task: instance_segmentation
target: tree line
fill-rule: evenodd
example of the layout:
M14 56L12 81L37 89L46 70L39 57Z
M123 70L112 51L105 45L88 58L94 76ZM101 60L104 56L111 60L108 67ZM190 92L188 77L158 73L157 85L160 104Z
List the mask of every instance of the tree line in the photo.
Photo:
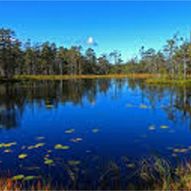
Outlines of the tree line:
M0 76L9 79L16 75L71 75L94 74L98 75L105 74L117 74L140 73L154 73L167 74L172 77L179 77L186 78L187 74L191 74L191 45L190 41L176 34L172 38L167 41L162 50L158 51L152 48L147 49L143 46L140 48L138 56L129 60L130 61L125 62L121 59L121 55L119 51L114 51L108 54L103 54L97 58L94 48L89 47L84 53L81 46L73 46L69 48L62 46L57 47L55 43L48 42L32 44L30 40L24 43L23 43L16 37L15 32L10 29L0 28Z

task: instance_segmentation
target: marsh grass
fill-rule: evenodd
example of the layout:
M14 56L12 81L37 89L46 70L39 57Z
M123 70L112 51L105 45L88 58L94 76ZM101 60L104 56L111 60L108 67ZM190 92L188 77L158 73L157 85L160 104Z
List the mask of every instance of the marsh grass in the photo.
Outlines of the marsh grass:
M116 74L96 75L20 75L14 76L14 77L11 82L15 81L16 82L20 81L39 80L60 80L79 79L97 79L104 78L102 79L121 78L138 79L142 79L146 84L155 85L176 85L180 86L185 85L191 85L191 77L189 74L186 79L184 79L181 77L175 77L173 78L168 75L155 74L141 73L133 73L131 74Z
M161 85L174 85L178 86L187 85L191 85L191 75L186 75L188 76L184 79L182 76L178 75L174 77L167 75L157 75L159 76L154 76L150 78L146 78L145 81L146 84Z
M42 181L24 182L26 183L19 181L15 181L10 178L0 178L0 190L3 191L14 191L29 190L33 191L38 190L42 190L47 191L52 189L49 183L43 183Z
M139 175L141 179L142 179L144 184L143 188L147 190L191 190L191 162L186 162L182 163L176 167L172 167L169 162L166 161L166 160L155 157L150 159L144 160L141 162Z
M191 162L186 162L182 163L176 167L172 167L172 165L167 161L163 159L156 157L149 157L151 158L144 159L139 162L139 167L132 171L133 177L126 172L126 174L122 174L122 168L112 161L108 163L107 167L100 177L97 182L97 186L89 185L88 188L90 190L94 189L95 190L118 190L122 189L129 190L163 190L191 190ZM14 181L9 178L0 178L0 187L2 191L15 190L19 191L22 190L52 190L56 188L51 185L51 180L49 183L38 180L39 181L31 182ZM80 190L80 185L79 187L78 182L75 177L72 187L68 188L63 186L55 189L70 190L71 188L76 190ZM129 177L133 178L135 181L128 180Z
M67 80L74 79L72 80L79 79L107 79L116 78L114 79L121 78L138 79L142 79L146 84L155 85L176 85L180 86L185 85L191 85L191 75L187 75L187 78L185 79L181 76L172 77L166 74L159 74L139 73L132 73L130 74L115 74L95 75L91 74L79 75L17 75L12 78L13 79L8 79L0 78L0 82L16 82L27 81L31 81L36 80L34 81L43 80L50 80L54 81L59 80Z
M13 78L16 80L60 80L77 79L90 79L107 78L130 78L141 79L145 79L158 76L159 75L153 74L135 74L131 73L133 74L115 74L97 75L18 75Z
M148 84L159 85L176 85L180 86L185 85L191 85L191 79L189 78L185 80L181 79L172 79L156 78L150 78L152 79L147 79L144 81Z

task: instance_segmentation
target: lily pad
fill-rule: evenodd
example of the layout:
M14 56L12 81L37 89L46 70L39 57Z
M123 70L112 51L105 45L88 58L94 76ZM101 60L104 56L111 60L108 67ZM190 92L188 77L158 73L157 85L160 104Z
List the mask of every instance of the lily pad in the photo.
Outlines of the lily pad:
M151 131L156 129L157 128L153 125L151 125L150 127L149 125L149 130L151 130Z
M23 174L19 174L14 176L13 175L12 180L16 181L17 180L21 180L25 177L24 176Z
M3 151L5 152L3 153L11 153L13 151L9 149L7 149Z
M17 158L21 159L25 159L28 155L23 153L17 156L19 157Z
M45 158L44 164L49 165L53 165L54 163L55 162L51 159Z
M42 136L41 136L37 137L36 136L36 140L42 140L46 138Z
M82 141L84 139L80 138L74 138L69 140L72 142L77 143Z
M70 147L66 145L58 144L57 143L54 147L55 149L68 150Z
M67 129L69 130L65 130L66 135L67 134L70 134L75 132L75 129Z
M148 106L144 104L140 104L139 107L139 108L144 109L148 109Z
M0 143L0 148L6 148L16 145L16 142L12 142L8 143Z
M178 153L179 151L180 150L176 148L172 150L174 151L172 152Z
M186 148L181 148L180 150L179 148L179 153L184 153L188 151Z
M170 128L166 125L161 125L160 127L161 129L165 129Z
M33 180L39 178L36 176L27 176L26 177L25 176L23 180L25 181L28 181Z
M181 150L180 148L180 153L184 153L188 151L186 148L182 148Z
M126 167L131 168L135 168L135 164L134 163L130 163L126 165L128 166Z
M44 143L37 143L39 144L29 146L28 148L29 150L34 149L36 149L44 146L46 144Z
M45 144L46 143L39 143L35 145L35 148L43 147Z
M72 160L68 161L68 164L72 166L75 166L80 164L80 161L76 160Z
M176 148L172 151L175 153L185 153L189 150L185 148L183 148L178 149L180 148Z

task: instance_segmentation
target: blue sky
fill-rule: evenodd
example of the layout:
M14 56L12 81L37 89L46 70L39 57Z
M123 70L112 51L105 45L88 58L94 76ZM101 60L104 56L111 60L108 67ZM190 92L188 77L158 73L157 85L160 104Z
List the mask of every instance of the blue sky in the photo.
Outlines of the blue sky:
M65 1L51 2L46 1L39 2L35 1L31 2L22 1L18 2L14 1L13 2L5 1L0 3L0 27L8 27L13 29L21 40L25 40L30 39L34 42L53 41L60 45L68 46L82 44L86 48L89 46L86 42L89 37L92 37L94 41L99 45L94 47L98 55L101 53L108 53L114 50L120 50L124 60L136 55L140 47L143 45L147 48L152 47L158 49L162 48L166 40L172 36L175 32L179 31L181 35L189 37L189 34L191 30L191 2L175 2L171 1L167 2L163 1L158 2L154 1L149 1L145 2L139 1L135 2L131 1L110 1L96 1L98 2L86 1L82 2L78 1L63 2Z

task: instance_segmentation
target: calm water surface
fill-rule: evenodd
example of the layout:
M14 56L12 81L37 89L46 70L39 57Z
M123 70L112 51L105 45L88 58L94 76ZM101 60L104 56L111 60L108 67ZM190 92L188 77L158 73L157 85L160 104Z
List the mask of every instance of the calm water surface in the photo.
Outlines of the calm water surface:
M140 160L153 156L161 157L167 160L173 165L182 160L189 159L191 152L191 131L190 127L191 103L191 88L185 87L162 87L146 86L140 81L136 81L125 79L99 79L97 80L76 80L33 82L0 85L0 175L12 177L19 174L39 176L48 179L59 184L70 184L75 179L81 182L82 187L89 184L96 185L100 178L107 169L111 161L117 164L121 170L130 174L135 172Z

